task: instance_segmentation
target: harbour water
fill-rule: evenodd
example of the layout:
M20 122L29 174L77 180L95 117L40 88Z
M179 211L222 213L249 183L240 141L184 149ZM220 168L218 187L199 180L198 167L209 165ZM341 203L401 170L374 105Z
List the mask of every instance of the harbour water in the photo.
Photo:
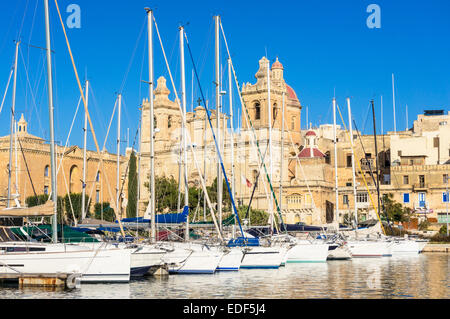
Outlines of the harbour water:
M427 253L414 256L354 259L346 261L329 261L325 263L309 263L289 264L276 270L247 270L243 269L237 272L218 272L213 275L173 275L165 277L149 277L132 281L126 284L84 284L80 289L68 290L61 290L38 288L27 288L21 289L10 287L0 287L0 298L41 299L202 299L304 299L317 298L348 299L412 299L416 298L435 299L450 299L450 254Z

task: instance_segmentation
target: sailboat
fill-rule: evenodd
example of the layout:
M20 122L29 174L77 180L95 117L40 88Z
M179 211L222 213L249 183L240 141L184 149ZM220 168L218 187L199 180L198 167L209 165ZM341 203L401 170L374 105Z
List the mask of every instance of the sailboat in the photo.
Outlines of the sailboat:
M210 247L202 243L195 243L190 241L189 230L189 219L186 213L184 242L172 242L156 241L156 230L155 197L154 180L153 149L153 121L151 121L150 132L151 136L150 141L151 163L150 167L151 171L150 174L151 180L150 184L151 200L149 203L149 207L151 215L151 237L152 243L155 243L157 248L165 250L166 254L162 258L163 262L167 264L169 273L181 274L192 273L214 273L220 261L223 256L223 252L215 247ZM146 8L148 18L149 56L149 80L150 85L149 89L150 101L150 118L153 117L153 23L154 18L152 9ZM186 103L184 72L184 27L179 27L181 72L182 84L182 96L180 110L182 114L183 122L185 125ZM182 130L184 145L183 149L184 165L185 203L184 211L188 210L188 195L187 179L188 175L187 168L187 135L186 130ZM163 218L164 214L157 217Z
M0 212L4 215L13 213L20 216L39 215L52 216L52 243L36 243L16 241L14 237L10 241L1 243L0 264L2 265L0 272L5 273L34 274L50 274L60 272L79 274L81 282L128 282L130 278L130 258L131 250L125 249L100 247L93 249L84 245L57 243L57 212L56 208L57 202L55 151L53 120L53 91L51 54L50 41L49 14L48 0L44 0L46 36L49 114L51 166L52 200L41 207L31 209L27 208Z

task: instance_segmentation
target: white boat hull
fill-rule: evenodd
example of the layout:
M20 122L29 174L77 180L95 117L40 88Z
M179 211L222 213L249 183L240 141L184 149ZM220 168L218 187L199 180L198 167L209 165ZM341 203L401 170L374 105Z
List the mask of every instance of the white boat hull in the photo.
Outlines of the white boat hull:
M217 271L236 271L240 269L242 258L243 260L244 253L241 248L235 247L237 248L231 248L227 253L226 251L219 263L218 268L217 266Z
M330 245L327 260L345 260L353 258L351 252L347 246L348 245L336 245L337 247L331 250L330 251L331 246L335 246L334 245Z
M202 245L187 243L175 243L172 245L166 245L165 248L173 250L167 252L162 259L163 262L168 264L168 272L174 274L212 274L215 272L224 253L215 247L206 248L206 246Z
M383 241L348 241L347 245L351 253L353 258L376 257L390 256L391 254L390 247L392 243L387 242Z
M243 259L242 260L240 268L251 269L263 269L265 268L270 269L274 269L279 268L283 261L286 253L286 248L280 247L263 247L259 246L257 247L249 247L245 250Z
M326 262L328 255L328 250L329 244L302 243L298 243L287 251L287 258L286 262L289 263L317 262Z
M146 275L149 271L149 270L162 264L162 259L166 252L166 251L156 248L150 245L143 245L136 249L131 255L131 275L134 276Z
M15 246L15 251L20 247L25 247L37 249L45 249L45 251L28 251L21 252L17 251L11 252L3 251L0 255L0 273L15 273L19 272L29 274L79 273L81 276L80 280L82 283L91 282L128 282L130 279L130 260L131 250L116 248L106 248L92 249L77 245L51 244L30 244L26 243L11 245L4 244L0 247L10 246L9 247Z
M396 240L395 242L394 240L391 249L391 251L393 256L409 254L419 254L423 249L428 242L426 241L404 240Z

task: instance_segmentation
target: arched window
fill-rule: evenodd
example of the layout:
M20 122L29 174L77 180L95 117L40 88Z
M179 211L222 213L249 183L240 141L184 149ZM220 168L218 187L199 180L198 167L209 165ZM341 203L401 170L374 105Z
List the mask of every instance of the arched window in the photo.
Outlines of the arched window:
M69 187L69 193L73 193L77 191L76 185L80 185L79 183L81 179L78 167L75 165L73 165L70 169L70 173L69 178L70 182Z
M100 180L100 172L98 171L96 175L96 182L99 182Z
M255 106L255 120L260 120L261 116L261 107L258 101L257 103L256 101Z
M46 165L44 169L44 177L48 177L49 175L49 165Z
M167 127L170 128L171 128L172 124L172 117L170 114L168 117L168 122Z
M274 103L272 111L272 120L274 121L276 119L277 115L277 105L278 104Z

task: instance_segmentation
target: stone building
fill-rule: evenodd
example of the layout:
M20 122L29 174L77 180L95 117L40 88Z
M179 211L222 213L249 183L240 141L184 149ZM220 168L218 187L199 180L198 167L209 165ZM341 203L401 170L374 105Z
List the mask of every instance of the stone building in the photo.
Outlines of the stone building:
M278 60L270 67L271 105L268 105L267 59L263 57L259 62L259 69L255 75L256 83L243 83L242 88L242 99L246 107L240 115L242 126L231 133L228 125L229 115L220 112L220 148L227 176L231 177L231 135L234 143L235 198L239 204L248 205L252 192L253 186L258 183L251 204L253 208L267 210L271 192L266 176L272 172L271 179L273 189L281 208L286 223L304 222L308 224L328 224L337 217L336 213L333 126L328 124L302 131L300 126L302 106L295 92L284 80L284 67ZM404 184L399 184L399 176L407 173L421 185L409 186L414 194L434 184L433 198L427 189L428 207L440 207L436 210L441 213L445 197L443 180L449 169L449 138L448 115L420 115L410 131L377 135L376 143L373 135L361 135L355 129L351 137L348 130L337 125L338 209L340 223L354 217L355 203L351 156L351 138L355 154L356 204L359 220L377 218L376 208L378 204L376 181L380 180L380 194L393 193L395 201L402 202L419 213L423 202L411 195L410 203L402 201L406 189ZM160 76L155 90L154 119L157 129L155 136L155 175L174 178L177 182L184 175L182 171L181 126L180 106L169 98L170 92L164 78ZM217 164L219 160L205 108L200 105L186 115L188 137L188 182L190 186L200 187L200 176L202 172L207 185L211 185L217 175ZM144 211L150 195L144 184L149 182L149 103L144 99L142 111L142 140L140 194L140 212ZM216 106L207 105L211 113L211 123L217 136L216 117ZM269 108L272 121L272 155L267 149L269 137ZM285 117L284 134L282 137L282 108L283 104ZM278 198L280 183L283 187L282 198ZM421 184L420 175L425 175L426 185ZM261 157L264 157L265 167L261 165Z
M13 146L11 180L11 193L13 198L17 195L21 205L25 206L25 199L32 195L51 194L50 146L43 138L32 135L28 131L28 124L22 115L17 124L17 143L13 137ZM103 151L102 154L105 171L101 171L99 167L100 162L97 152L87 151L86 195L91 197L91 211L93 211L93 205L98 202L110 202L115 201L116 193L115 183L116 179L116 155ZM57 169L57 190L58 196L64 196L68 193L81 193L83 185L82 177L83 165L83 149L76 146L70 146L66 147L55 145ZM0 163L1 167L0 190L0 196L3 200L0 203L3 207L7 205L8 183L8 172L10 148L10 136L0 137ZM121 155L120 166L121 181L123 182L127 161L127 157ZM108 185L110 185L113 198L109 198ZM126 194L127 186L125 182L124 193ZM15 206L12 200L9 205ZM127 151L128 157L131 153Z
M248 117L244 110L241 118L242 128L231 132L228 125L229 115L220 112L220 146L227 177L231 177L231 133L234 141L235 198L242 204L248 204L252 189L245 181L252 185L259 181L252 203L253 208L268 209L269 189L265 182L265 170L270 171L270 163L272 163L272 179L274 187L279 185L281 177L284 184L292 178L288 170L280 171L280 159L284 160L284 167L287 167L290 153L295 154L294 148L298 149L301 142L300 120L302 106L295 92L285 81L283 75L283 66L278 60L272 64L270 71L271 87L272 144L272 156L267 152L265 159L266 168L260 171L261 161L256 143L258 141L261 154L265 153L268 142L269 115L267 69L268 60L264 56L259 62L259 68L255 76L256 84L245 83L242 87L242 98L249 111ZM161 77L157 80L154 104L154 120L158 129L155 135L155 170L157 175L180 180L181 124L180 107L176 102L169 99L170 91L167 87L165 78ZM200 187L200 173L204 171L206 184L211 185L217 175L218 156L204 106L199 106L186 114L188 138L188 183ZM141 194L140 207L143 211L150 195L146 186L149 176L149 147L150 135L148 122L149 118L149 102L144 100L142 110L142 123L144 123L142 131L141 173L140 190ZM281 157L281 119L284 95L285 121L284 154ZM217 136L217 111L210 110L213 129ZM195 151L196 163L195 165L193 149ZM251 130L250 120L255 130Z

